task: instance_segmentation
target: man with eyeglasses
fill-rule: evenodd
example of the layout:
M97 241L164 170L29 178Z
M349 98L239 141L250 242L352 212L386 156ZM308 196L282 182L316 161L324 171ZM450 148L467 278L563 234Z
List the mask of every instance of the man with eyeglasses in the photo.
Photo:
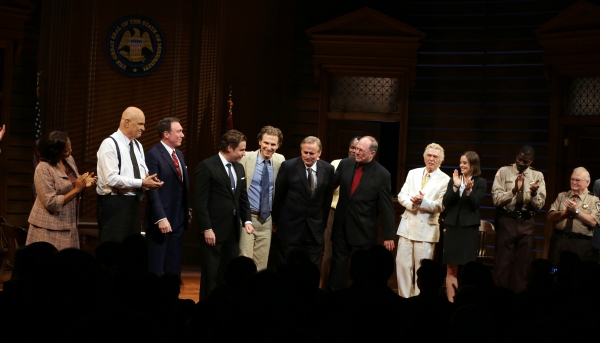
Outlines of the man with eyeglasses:
M516 294L526 289L529 269L532 261L532 255L535 226L535 212L544 206L546 197L546 191L544 178L541 172L533 170L531 166L534 160L535 149L528 145L523 145L520 150L513 164L500 168L496 174L492 188L493 203L496 208L496 218L495 222L496 236L494 267L493 271L497 286L511 288Z
M569 251L575 253L583 260L588 259L592 253L592 243L593 229L597 226L600 221L600 200L588 191L588 187L590 183L590 176L588 171L584 167L579 167L574 169L570 179L570 191L560 193L555 201L551 206L549 210L548 219L553 225L554 231L550 239L549 260L554 264L558 263L560 255L563 251Z
M335 171L334 182L334 188L340 186L338 203L336 209L331 236L332 246L332 256L329 289L334 291L346 288L348 284L350 257L354 252L361 250L367 250L371 247L378 244L379 230L379 215L381 213L383 244L390 252L394 249L394 212L391 194L391 175L385 168L374 159L378 148L378 142L374 137L365 136L356 144L355 156L343 159Z

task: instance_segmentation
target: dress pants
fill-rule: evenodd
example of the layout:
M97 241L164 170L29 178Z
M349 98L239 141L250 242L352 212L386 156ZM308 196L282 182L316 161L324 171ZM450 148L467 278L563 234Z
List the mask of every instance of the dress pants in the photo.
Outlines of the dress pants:
M142 224L141 219L140 201L137 196L121 195L98 195L97 212L98 226L98 230L101 242L112 241L121 242L128 236L141 233Z
M239 256L239 241L235 232L240 224L233 215L229 224L233 227L228 237L223 242L216 232L218 243L212 247L203 242L201 244L201 273L200 296L200 301L205 300L209 297L211 292L218 286L225 284L224 277L226 268L229 261L235 257Z
M398 285L398 294L405 298L418 295L420 291L417 285L416 279L416 272L420 267L422 259L432 259L434 254L435 244L436 243L410 240L404 237L400 236L398 242L396 261L396 270Z
M328 289L331 291L336 291L342 289L348 288L350 279L349 277L351 256L355 251L368 249L373 245L359 246L354 246L348 243L345 232L345 226L338 232L332 232L332 256L329 277L329 285Z
M307 252L312 263L314 263L320 269L322 258L323 248L322 244L319 244L312 232L308 227L303 228L305 231L300 240L300 241L289 244L288 242L284 242L280 240L278 245L279 257L279 265L282 265L286 263L287 255L290 250L296 248L301 248Z
M240 256L245 256L251 258L257 266L258 271L266 269L268 264L270 245L271 247L272 229L272 220L271 216L265 220L258 215L252 214L251 216L254 232L251 236L247 234L244 227L240 227L240 240L239 244L240 250Z
M554 265L558 265L560 260L560 256L563 251L568 251L578 255L581 261L589 260L593 253L592 240L591 239L567 238L555 233L553 233L550 238L550 242L548 260Z
M163 273L172 273L181 276L181 267L183 243L183 239L185 224L185 213L186 209L181 208L178 218L172 218L173 222L170 221L172 231L163 235L158 229L146 232L146 239L148 244L149 260L149 270L156 275L160 277Z
M324 249L322 261L321 266L321 289L328 289L329 283L329 276L330 268L332 257L332 249L331 234L335 213L335 209L331 208L329 215L327 224L324 235Z
M535 219L512 218L504 216L500 216L497 223L495 252L493 273L497 286L502 287L510 288L516 293L520 293L526 289L529 271L532 261L532 254L535 225Z

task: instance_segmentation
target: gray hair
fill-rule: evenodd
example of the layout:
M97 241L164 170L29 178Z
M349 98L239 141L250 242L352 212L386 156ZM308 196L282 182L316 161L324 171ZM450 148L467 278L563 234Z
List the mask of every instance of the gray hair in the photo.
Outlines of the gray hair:
M423 157L426 157L427 150L432 149L436 149L440 151L440 162L441 164L444 160L445 155L444 154L444 150L442 146L436 143L431 143L426 146L426 147L423 154Z
M573 169L573 173L580 171L585 173L586 176L585 177L586 181L590 182L589 181L591 180L590 175L588 170L583 167L578 167Z

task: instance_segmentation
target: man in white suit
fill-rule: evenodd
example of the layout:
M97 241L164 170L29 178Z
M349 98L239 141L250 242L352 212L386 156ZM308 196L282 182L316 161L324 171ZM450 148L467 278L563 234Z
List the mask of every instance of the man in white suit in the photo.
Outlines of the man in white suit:
M272 224L271 213L273 202L274 187L276 178L282 162L285 160L284 156L275 152L281 146L283 138L282 132L277 128L270 126L264 126L258 135L259 149L253 152L248 152L240 161L245 170L247 182L247 189L251 212L252 223L255 231L252 235L240 234L240 255L251 258L255 263L259 271L267 268L272 232ZM244 233L245 229L241 226L240 230Z
M408 174L405 182L398 196L400 204L405 207L397 233L399 236L396 260L396 267L399 295L406 298L420 294L414 278L422 259L433 259L435 243L439 241L439 225L438 221L439 215L444 209L442 202L450 177L443 172L439 168L444 159L444 150L439 144L431 143L426 148L424 154L425 167L411 170Z

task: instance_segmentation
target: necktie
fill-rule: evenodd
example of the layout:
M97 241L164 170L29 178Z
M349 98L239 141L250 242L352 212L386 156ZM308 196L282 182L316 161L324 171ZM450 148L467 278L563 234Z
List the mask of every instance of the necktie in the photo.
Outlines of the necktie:
M270 216L270 187L268 168L268 161L264 160L264 164L261 179L261 187L260 210L260 214L261 218L266 219Z
M355 173L351 186L350 196L352 196L354 192L358 186L360 182L362 176L363 170L364 165L359 165Z
M564 232L572 232L574 220L574 215L570 215L567 217L567 221L565 225ZM571 196L571 200L575 201L576 203L579 198L580 197L576 195L572 197Z
M515 181L517 184L518 192L517 190L516 199L515 210L517 211L521 211L523 206L524 196L523 197L524 179L523 179L520 186L517 178Z
M136 156L135 155L133 146L133 142L130 142L129 146L130 146L129 152L133 167L134 177L134 178L138 179L142 179L141 178L139 167ZM141 201L143 197L143 192L142 188L137 188L135 191L137 199Z
M423 179L421 185L421 189L423 189L427 183L429 179L430 175L430 173L427 173L425 177Z
M179 178L180 183L182 183L182 174L178 159L176 155L175 150L172 151L172 156L175 167Z
M234 181L233 175L231 169L231 163L227 163L226 165L228 169L228 174L230 181L231 190L234 195L235 193L235 179Z
M311 166L307 168L309 186L310 186L311 197L313 197L315 192L315 187L313 174Z

